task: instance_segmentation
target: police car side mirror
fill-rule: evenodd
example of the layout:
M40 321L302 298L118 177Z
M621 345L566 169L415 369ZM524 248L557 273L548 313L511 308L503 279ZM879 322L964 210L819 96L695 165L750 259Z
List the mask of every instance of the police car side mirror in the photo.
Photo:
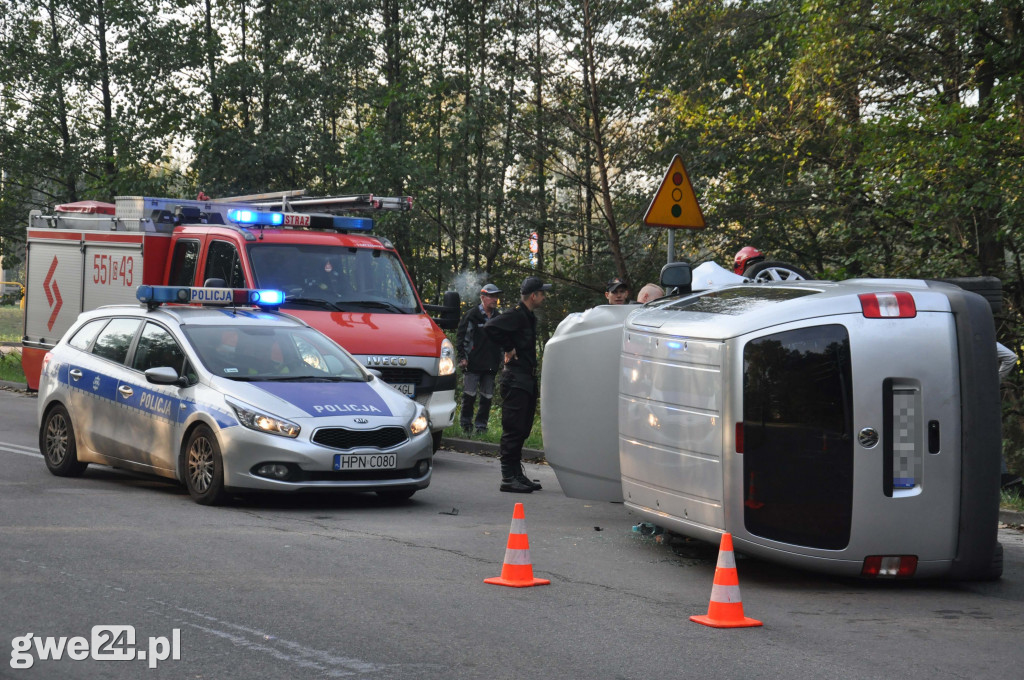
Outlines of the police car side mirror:
M181 378L175 369L168 367L154 367L145 371L145 376L148 382L160 385L181 385Z
M378 369L368 368L367 367L366 371L378 379L382 379L382 373Z
M663 267L660 274L660 284L665 290L675 288L677 293L682 294L687 294L692 292L692 268L690 263L686 262L672 262Z

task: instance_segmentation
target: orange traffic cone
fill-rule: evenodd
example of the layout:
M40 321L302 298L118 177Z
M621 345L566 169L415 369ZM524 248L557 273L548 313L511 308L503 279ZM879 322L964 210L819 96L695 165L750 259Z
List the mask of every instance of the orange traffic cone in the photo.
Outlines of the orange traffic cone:
M762 626L762 622L745 616L743 610L731 534L724 533L721 540L720 549L709 606L708 614L691 616L691 620L714 628L732 628Z
M530 560L528 537L526 531L524 507L522 503L515 503L514 511L501 576L484 579L485 583L516 587L527 587L550 584L550 580L537 578L533 576L532 564Z

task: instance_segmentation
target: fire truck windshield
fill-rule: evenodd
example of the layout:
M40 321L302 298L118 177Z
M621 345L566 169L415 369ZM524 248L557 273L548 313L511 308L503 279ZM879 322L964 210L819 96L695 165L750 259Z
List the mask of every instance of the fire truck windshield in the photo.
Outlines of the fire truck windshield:
M387 313L419 313L419 305L402 264L393 253L378 249L287 243L260 243L247 245L254 276L260 287L272 287L286 292L284 307L318 306L341 311L368 311Z

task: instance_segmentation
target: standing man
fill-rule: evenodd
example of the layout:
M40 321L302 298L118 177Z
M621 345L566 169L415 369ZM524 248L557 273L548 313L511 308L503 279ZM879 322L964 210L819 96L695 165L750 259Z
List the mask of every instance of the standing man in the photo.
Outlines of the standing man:
M456 339L458 364L463 370L463 395L460 424L464 432L471 432L474 422L473 413L476 396L479 390L480 403L475 422L476 433L486 432L493 397L495 376L501 365L501 351L483 330L484 324L496 315L498 298L502 292L496 285L488 283L480 291L480 304L468 310L459 323Z
M613 305L627 304L630 291L628 286L620 277L614 277L607 282L607 289L605 295L608 304Z
M538 277L530 276L521 283L521 301L516 308L492 319L485 324L485 331L504 353L504 369L501 380L502 412L502 434L500 446L501 481L500 492L530 493L543 487L525 476L521 462L523 445L530 433L535 415L538 396L536 343L537 335L537 322L533 311L541 306L552 285L544 282Z

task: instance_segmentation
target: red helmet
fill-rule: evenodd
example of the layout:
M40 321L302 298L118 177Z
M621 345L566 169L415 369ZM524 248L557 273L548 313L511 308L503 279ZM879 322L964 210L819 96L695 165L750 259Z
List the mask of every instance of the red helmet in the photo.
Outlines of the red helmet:
M762 252L751 246L745 246L736 253L734 260L734 273L742 276L747 266L754 263L765 259L765 255Z

